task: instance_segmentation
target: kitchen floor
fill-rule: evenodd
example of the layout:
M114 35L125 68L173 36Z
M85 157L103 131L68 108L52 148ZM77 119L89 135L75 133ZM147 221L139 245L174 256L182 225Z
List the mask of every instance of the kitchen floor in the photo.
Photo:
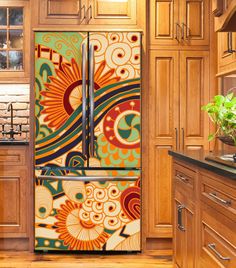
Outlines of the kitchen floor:
M25 252L0 252L0 267L9 268L29 268L33 267L42 268L75 268L79 267L88 268L116 268L120 267L145 268L173 268L171 253L170 251L165 251L149 251L142 254L122 255L83 255L61 254L36 254Z

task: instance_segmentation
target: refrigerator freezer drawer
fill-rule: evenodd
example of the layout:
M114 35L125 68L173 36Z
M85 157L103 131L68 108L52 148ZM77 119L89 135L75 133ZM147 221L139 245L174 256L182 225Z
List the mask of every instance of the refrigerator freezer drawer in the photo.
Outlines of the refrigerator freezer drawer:
M72 177L72 173L62 179L63 176L42 175L40 171L36 171L35 200L35 251L56 250L93 251L140 251L140 214L141 204L140 175L131 177L129 181L126 176L120 176L121 180L115 179L113 181L109 175L106 181L102 175L100 181L98 176L81 176L85 180L69 180L65 178ZM80 176L73 176L79 178Z

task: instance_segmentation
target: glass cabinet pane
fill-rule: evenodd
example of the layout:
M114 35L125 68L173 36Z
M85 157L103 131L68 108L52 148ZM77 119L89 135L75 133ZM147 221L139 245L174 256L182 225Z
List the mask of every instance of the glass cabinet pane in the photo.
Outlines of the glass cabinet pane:
M7 8L0 8L0 26L6 26L7 24Z
M10 48L15 48L19 49L23 48L23 30L10 30L9 33L9 40Z
M4 70L7 69L7 52L5 51L0 51L0 70Z
M23 25L23 8L9 8L9 25Z
M23 68L23 52L21 51L9 51L9 69L14 70L22 70Z
M0 48L2 48L6 49L7 47L7 30L0 30Z

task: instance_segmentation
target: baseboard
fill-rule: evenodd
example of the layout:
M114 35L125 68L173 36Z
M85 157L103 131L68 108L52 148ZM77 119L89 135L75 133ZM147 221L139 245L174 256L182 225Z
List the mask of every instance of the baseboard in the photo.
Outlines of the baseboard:
M170 238L147 238L146 241L146 250L168 250L172 251L173 249L172 239Z
M29 239L27 238L0 238L0 250L9 250L20 251L24 251L29 250Z

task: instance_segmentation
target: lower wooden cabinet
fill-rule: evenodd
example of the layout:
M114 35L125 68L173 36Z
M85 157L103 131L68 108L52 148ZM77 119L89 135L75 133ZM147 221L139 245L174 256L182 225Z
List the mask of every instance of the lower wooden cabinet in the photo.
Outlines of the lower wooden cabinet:
M232 179L227 178L206 170L184 161L175 159L173 166L173 209L174 257L174 268L236 268L236 212L235 208L236 202L236 181Z
M173 181L174 183L173 188L174 204L173 209L174 219L173 226L174 248L175 253L174 258L175 267L184 268L191 268L196 267L196 253L197 243L195 235L197 222L196 210L195 205L196 193L196 174L195 170L189 168L179 164L175 163L173 167Z
M0 249L7 249L10 245L15 243L16 238L20 244L20 238L27 239L29 235L29 201L31 201L29 194L29 183L28 160L28 146L23 145L21 146L0 146ZM21 249L25 249L25 240L22 244L23 248Z

